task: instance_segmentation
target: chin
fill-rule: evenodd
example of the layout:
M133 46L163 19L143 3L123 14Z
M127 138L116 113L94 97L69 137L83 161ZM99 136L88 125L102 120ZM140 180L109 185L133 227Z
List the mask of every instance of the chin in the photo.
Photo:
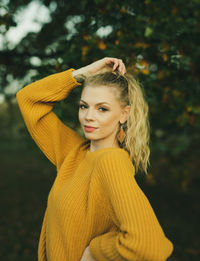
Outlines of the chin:
M98 140L102 139L103 138L93 137L92 134L90 134L86 133L85 136L86 138L90 140L95 140L93 141Z
M93 138L89 135L85 135L86 138L90 140L100 140L97 138Z

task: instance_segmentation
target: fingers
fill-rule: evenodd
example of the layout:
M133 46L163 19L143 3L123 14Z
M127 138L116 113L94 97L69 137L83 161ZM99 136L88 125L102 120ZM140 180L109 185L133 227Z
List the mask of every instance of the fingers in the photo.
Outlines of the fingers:
M126 69L124 64L122 60L123 59L111 58L106 58L106 64L110 64L109 65L112 63L113 64L112 67L113 65L112 71L115 71L117 69L120 73L124 74L126 73Z
M120 59L118 59L118 71L122 73L123 75L125 72L125 66L122 60Z
M114 61L113 71L115 71L119 65L119 61L120 60L116 59Z

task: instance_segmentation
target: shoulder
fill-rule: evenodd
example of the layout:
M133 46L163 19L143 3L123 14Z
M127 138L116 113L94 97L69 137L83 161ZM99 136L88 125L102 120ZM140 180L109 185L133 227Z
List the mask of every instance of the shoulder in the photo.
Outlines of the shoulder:
M135 169L133 164L131 160L128 152L123 149L117 148L113 148L102 152L96 159L96 167L99 171L108 172L116 172L127 171L133 173L135 173Z
M129 155L128 152L123 149L119 148L109 148L109 149L104 151L99 155L98 160L99 161L103 161L107 159L112 160L110 161L114 160L115 162L115 160L123 158L123 159L127 159L127 160L129 159Z
M132 162L130 160L129 153L123 149L119 148L107 148L109 149L104 151L99 155L98 159L98 163L99 162L103 163L104 161L108 160L116 162L116 161L118 162L120 160L124 161L128 161Z

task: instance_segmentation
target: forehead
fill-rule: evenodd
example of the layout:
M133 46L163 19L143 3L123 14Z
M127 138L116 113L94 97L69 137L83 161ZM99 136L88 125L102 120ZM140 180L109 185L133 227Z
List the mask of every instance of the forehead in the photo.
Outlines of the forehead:
M85 86L82 91L81 98L82 99L87 102L91 102L96 103L100 102L105 101L112 103L118 103L119 92L118 91L115 87L111 86Z

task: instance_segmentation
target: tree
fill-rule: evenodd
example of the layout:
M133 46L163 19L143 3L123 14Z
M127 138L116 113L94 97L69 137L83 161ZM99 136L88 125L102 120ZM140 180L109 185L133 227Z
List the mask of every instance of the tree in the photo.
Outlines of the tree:
M184 190L199 182L198 171L199 167L198 158L200 119L199 121L200 110L199 97L200 89L199 62L198 58L200 53L199 37L197 37L199 30L200 2L196 0L186 1L187 0L167 1L150 0L142 1L97 0L71 1L53 1L45 0L39 2L49 8L51 20L43 24L40 32L27 34L14 48L9 48L5 40L0 56L1 93L10 82L9 78L22 79L29 75L24 85L49 74L61 71L71 67L78 68L104 56L112 56L122 58L129 71L133 73L141 82L145 90L150 109L152 162L159 168L153 168L154 175L156 175L158 181L166 180L166 176L162 176L158 173L164 169L168 176L168 181ZM4 37L11 26L16 26L15 13L33 1L25 0L7 2L3 7L4 11L1 17L1 25ZM78 91L66 102L61 102L61 106L56 106L55 110L64 121L68 111L76 112L77 106L71 107L71 100L77 98ZM68 117L68 124L74 128L78 128L78 121Z

